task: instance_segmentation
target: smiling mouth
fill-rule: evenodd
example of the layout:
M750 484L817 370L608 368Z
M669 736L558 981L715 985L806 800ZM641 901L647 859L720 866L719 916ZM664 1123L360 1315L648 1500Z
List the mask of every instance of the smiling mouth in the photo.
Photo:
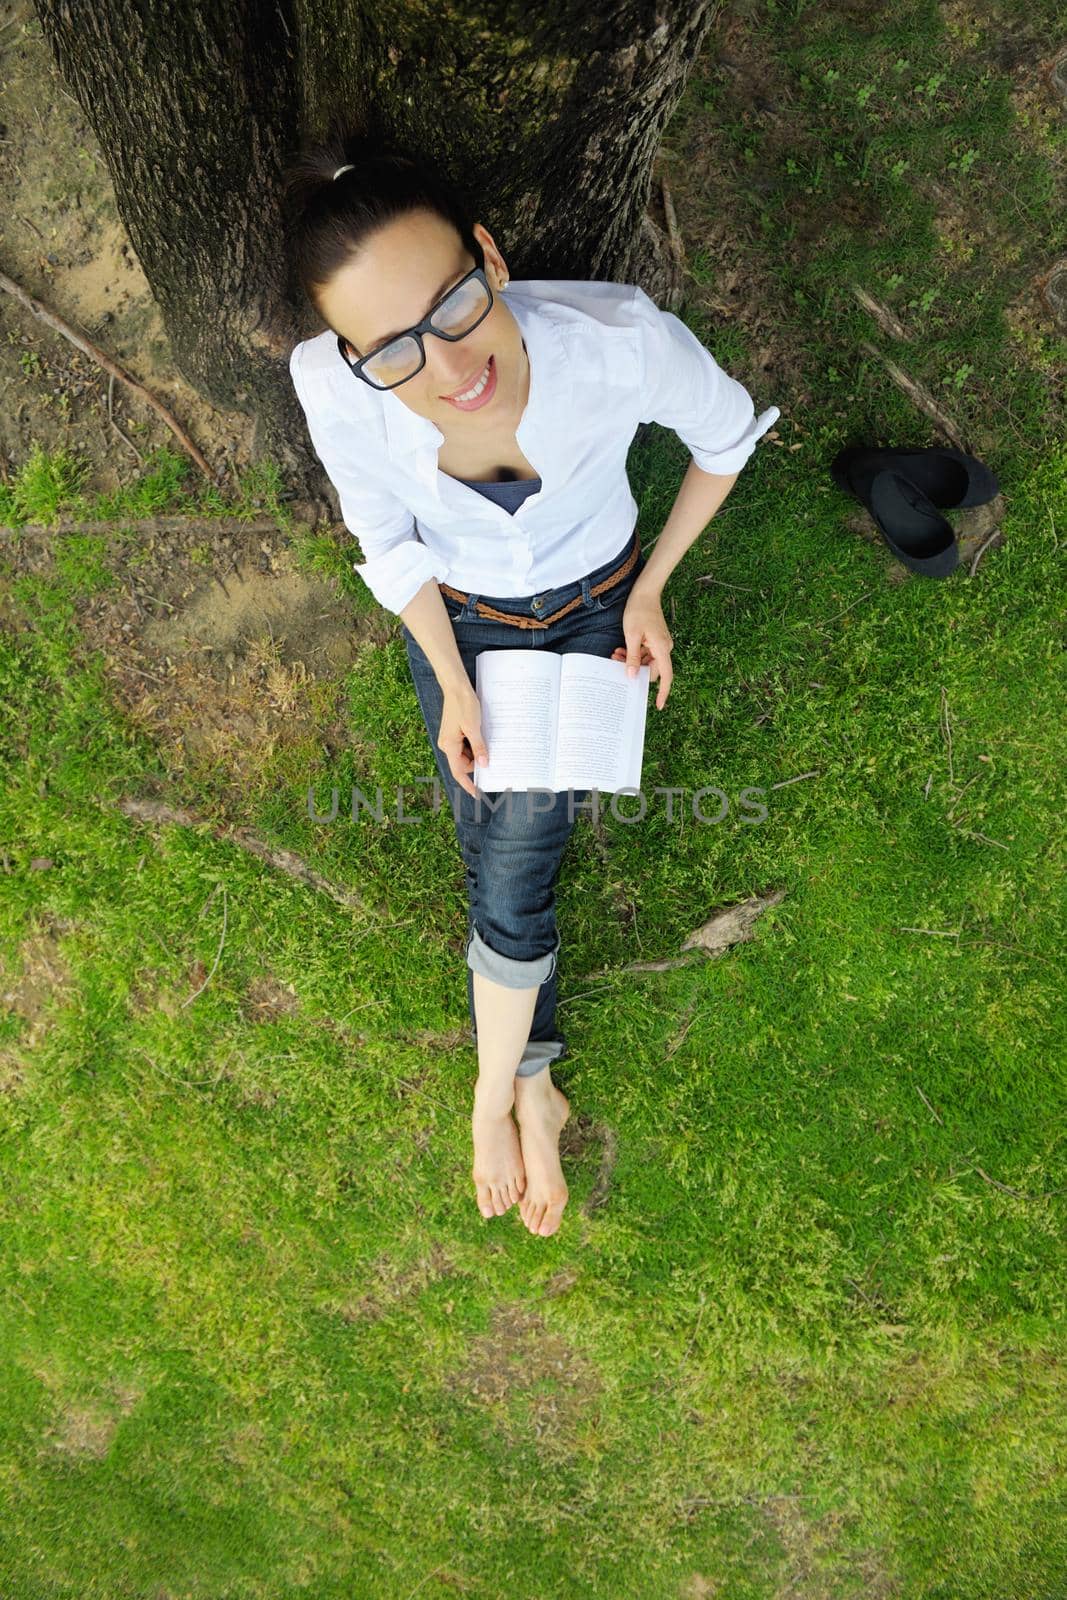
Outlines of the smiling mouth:
M449 400L454 400L471 396L471 391L475 389L482 380L491 377L491 370L495 358L491 356L480 371L466 384L456 391L440 397Z

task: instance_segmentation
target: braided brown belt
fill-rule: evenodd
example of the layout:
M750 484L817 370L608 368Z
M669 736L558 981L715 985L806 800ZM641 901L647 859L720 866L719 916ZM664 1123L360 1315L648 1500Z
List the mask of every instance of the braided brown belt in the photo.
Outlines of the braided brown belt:
M544 628L565 615L582 603L583 598L580 594L553 614L543 619L538 619L506 613L496 609L479 600L475 605L475 614L524 628ZM620 568L606 579L590 588L590 594L594 596L611 589L627 576L637 562L640 552L639 543L635 540L632 552ZM439 580L438 587L442 592L465 604L470 600L468 595Z

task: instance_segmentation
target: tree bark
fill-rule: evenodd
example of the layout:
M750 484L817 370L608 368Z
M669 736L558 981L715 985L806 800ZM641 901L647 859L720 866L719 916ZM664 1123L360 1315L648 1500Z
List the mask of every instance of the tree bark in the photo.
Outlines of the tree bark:
M660 304L676 310L683 285L663 229L648 213L657 146L717 8L716 0L601 1L556 0L534 7L455 0L390 0L372 5L343 0L152 0L111 0L104 6L76 6L69 0L35 0L36 12L57 66L95 131L112 176L119 212L162 313L178 370L214 403L256 412L255 455L274 457L305 493L322 481L287 374L292 344L322 329L288 277L282 244L278 179L287 154L344 116L373 136L422 150L462 184L505 256L512 278L598 279L639 283Z

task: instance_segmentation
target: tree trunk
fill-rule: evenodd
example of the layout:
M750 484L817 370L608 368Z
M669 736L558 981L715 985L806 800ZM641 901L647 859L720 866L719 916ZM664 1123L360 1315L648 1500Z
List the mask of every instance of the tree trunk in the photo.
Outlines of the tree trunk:
M110 169L119 212L164 317L176 365L186 379L219 406L255 409L257 456L272 455L306 492L322 484L286 369L292 345L322 329L289 281L282 249L277 180L286 155L306 140L320 138L338 115L358 121L362 130L421 150L461 182L506 257L511 278L599 279L639 283L659 304L677 308L682 281L661 228L648 214L657 147L715 11L715 0L580 4L575 0L529 8L499 5L346 4L339 0L294 0L291 5L256 4L253 0L174 0L149 7L135 0L110 0L106 6L76 6L69 0L35 0L36 14L58 67L94 130Z

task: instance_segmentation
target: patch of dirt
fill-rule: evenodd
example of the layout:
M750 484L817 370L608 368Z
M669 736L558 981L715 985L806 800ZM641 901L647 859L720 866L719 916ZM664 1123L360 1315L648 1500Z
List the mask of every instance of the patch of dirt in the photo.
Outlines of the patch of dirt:
M849 1549L848 1532L852 1517L835 1511L812 1517L797 1496L769 1496L760 1507L782 1545L787 1571L780 1578L774 1591L775 1600L835 1600L843 1593L842 1579L847 1579L847 1593L861 1593L865 1600L888 1600L900 1594L899 1582L885 1570L881 1559L874 1551Z
M241 1003L242 1012L247 1020L255 1022L267 1022L298 1013L300 1009L300 1002L295 988L292 984L279 981L270 974L264 973L252 980Z
M261 1422L249 1422L236 1427L220 1447L220 1456L240 1473L262 1472L266 1442L266 1432Z
M561 1132L559 1146L561 1158L576 1163L599 1144L600 1159L596 1178L588 1195L580 1208L583 1215L588 1216L606 1203L610 1195L613 1176L618 1157L618 1139L615 1130L606 1123L594 1122L586 1113L578 1112L571 1116Z
M363 1293L345 1298L322 1308L338 1315L346 1322L376 1321L395 1305L419 1294L432 1283L454 1275L457 1270L453 1257L440 1242L434 1241L428 1250L415 1261L399 1265L389 1256L379 1257L366 1271L367 1286Z
M1067 257L1056 262L1038 281L1043 307L1050 315L1061 332L1067 332ZM1029 319L1027 325L1027 335L1032 335L1035 319Z
M260 563L242 568L235 564L225 578L192 574L193 586L181 585L179 610L146 623L140 633L146 647L162 657L194 648L211 655L216 676L232 675L233 658L240 652L249 653L267 634L289 662L308 659L321 670L340 672L353 662L357 646L347 614L335 605L336 598L328 585L280 566L281 553L267 550L270 566Z
M89 647L100 651L118 703L152 739L171 773L187 780L219 774L236 802L277 749L310 739L330 754L352 742L337 705L336 682L364 649L392 635L389 618L358 619L332 584L294 570L284 535L202 534L154 535L128 554L117 548L106 558L118 586L81 604L79 618ZM213 466L250 467L254 417L216 408L183 378L175 365L160 313L119 216L100 146L53 63L31 5L0 3L0 71L3 83L3 121L0 125L0 204L6 219L4 269L13 279L97 343L169 408ZM51 451L65 448L86 464L85 492L114 491L138 469L141 457L161 443L175 448L174 437L147 404L117 382L110 400L117 427L108 421L108 375L9 295L2 295L4 337L0 343L0 476L27 460L34 444ZM4 625L26 626L1 593Z
M495 1421L504 1433L517 1442L532 1435L543 1455L559 1459L571 1454L576 1439L603 1387L599 1374L567 1341L547 1328L541 1314L516 1302L494 1307L489 1332L471 1338L463 1367L453 1371L446 1380L447 1389L493 1412Z
M59 919L49 919L48 924L35 932L20 945L20 971L17 976L3 975L4 988L1 997L4 1004L27 1022L29 1035L41 1032L45 1027L44 1013L46 1006L55 998L61 998L69 991L70 983L67 965L59 950L58 935L71 925Z
M34 1375L51 1393L57 1404L55 1420L43 1431L45 1449L76 1461L100 1460L106 1456L123 1417L130 1415L143 1395L141 1387L124 1379L111 1384L111 1393L104 1401L70 1402L63 1397L68 1383L63 1375L50 1368L38 1365L30 1367Z
M724 1593L720 1581L698 1573L693 1573L684 1580L679 1589L679 1600L713 1600Z
M21 943L17 962L9 971L0 966L0 1012L17 1015L24 1025L16 1043L0 1047L0 1093L15 1093L23 1082L26 1060L48 1031L48 1012L54 1004L61 1003L71 992L72 986L68 966L59 949L58 937L76 925L72 922L46 914L37 930Z
M98 142L52 60L30 4L0 4L0 65L3 104L0 128L0 210L5 218L4 271L68 322L82 330L167 406L213 466L249 467L254 419L243 412L217 409L183 378L174 362L162 318L118 214L113 189ZM0 465L25 462L35 442L51 451L66 447L89 463L89 490L115 491L138 463L134 446L144 454L161 444L175 445L173 435L147 404L120 382L113 385L112 414L132 445L108 421L108 374L9 295L2 295L4 337L0 343Z
M126 996L126 1006L133 1017L143 1017L160 1007L158 975L151 967L135 972L131 977Z
M278 750L313 743L328 755L361 742L344 721L340 702L343 676L365 649L392 637L393 621L383 612L358 621L332 583L298 570L285 532L248 534L231 523L209 546L197 545L181 533L156 533L140 548L119 535L100 538L99 561L111 583L75 601L80 633L87 650L98 651L116 703L155 744L172 776L188 785L202 781L216 792L221 785L237 807ZM17 552L17 572L47 570L55 555L43 537L27 538ZM29 619L6 603L5 626L28 628Z
M976 51L982 42L984 23L979 16L975 6L966 0L942 0L940 8L947 47L954 59L959 60Z
M126 997L127 1008L133 1016L142 1016L157 1010L172 1019L182 1016L192 996L202 989L210 969L197 958L189 963L183 981L172 984L162 979L158 971L150 967L142 969L133 976ZM161 955L168 954L160 943Z
M566 1267L561 1269L546 1280L542 1288L542 1298L548 1299L559 1297L569 1292L579 1281L579 1273L574 1267Z
M57 1452L76 1458L101 1459L106 1456L117 1426L117 1418L94 1407L86 1406L69 1406L54 1425L45 1430L45 1436Z
M72 1463L102 1461L107 1454L123 1419L130 1415L144 1396L144 1386L129 1378L113 1378L98 1398L69 1398L75 1374L43 1358L22 1354L18 1360L50 1396L54 1419L42 1432L41 1456L62 1456Z
M982 209L968 203L947 184L930 178L923 183L927 195L936 208L933 225L940 253L952 257L957 266L965 266L978 256L975 269L976 277L986 273L991 259L1011 266L1023 256L1024 244L1018 234L1006 229Z
M143 1390L136 1385L128 1382L120 1381L112 1385L112 1392L116 1404L123 1415L128 1415L133 1411L143 1394Z
M279 1092L264 1088L258 1084L251 1083L246 1085L234 1102L238 1110L254 1106L270 1110L277 1104L280 1097ZM217 1076L216 1082L228 1082L241 1083L243 1074L223 1069Z

